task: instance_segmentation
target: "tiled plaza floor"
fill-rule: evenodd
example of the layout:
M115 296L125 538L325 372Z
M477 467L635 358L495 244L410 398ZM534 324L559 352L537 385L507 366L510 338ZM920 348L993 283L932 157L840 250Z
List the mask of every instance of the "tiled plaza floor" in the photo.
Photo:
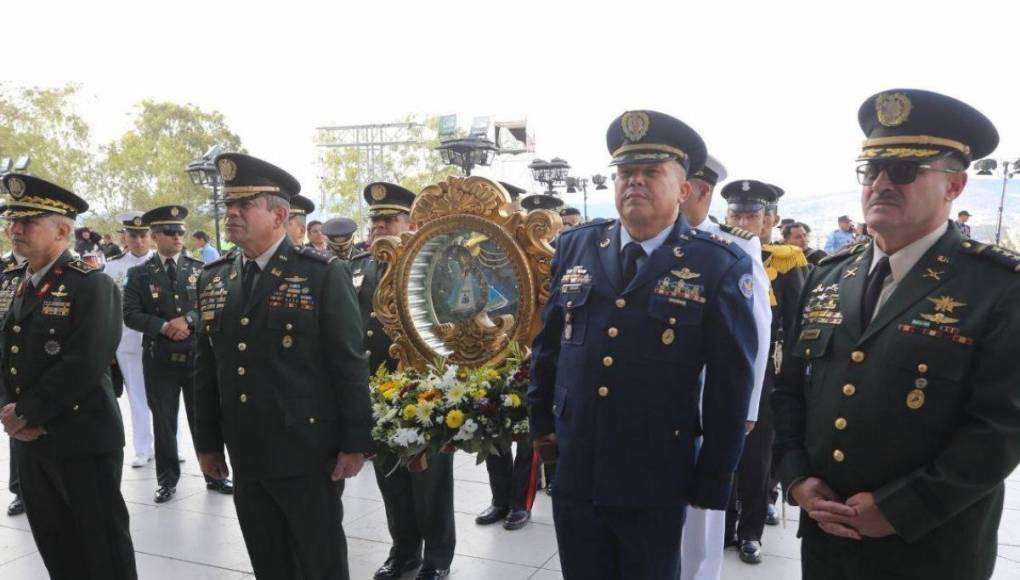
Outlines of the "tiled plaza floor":
M187 578L191 580L233 580L253 577L231 498L206 491L193 454L189 452L175 499L158 507L151 499L156 486L153 463L139 469L125 468L122 488L129 507L140 578L154 580ZM479 580L560 580L550 498L540 493L534 508L532 523L520 531L508 532L499 526L479 527L473 523L474 516L487 506L490 498L485 467L475 465L473 456L458 454L455 465L455 504L457 528L457 546L451 578ZM389 544L383 505L369 465L357 478L348 482L344 496L346 533L348 537L352 580L367 580L385 559ZM733 550L726 552L723 579L791 580L800 578L795 522L790 521L787 526L766 528L764 563L754 566L741 563ZM25 516L9 517L0 512L0 577L4 580L39 580L47 577L31 536ZM1006 507L999 535L999 556L994 580L1020 580L1020 471L1007 482ZM0 506L5 508L10 498L6 493L8 445L5 435L0 434ZM795 519L797 510L787 509L787 516ZM130 416L122 399L126 421Z

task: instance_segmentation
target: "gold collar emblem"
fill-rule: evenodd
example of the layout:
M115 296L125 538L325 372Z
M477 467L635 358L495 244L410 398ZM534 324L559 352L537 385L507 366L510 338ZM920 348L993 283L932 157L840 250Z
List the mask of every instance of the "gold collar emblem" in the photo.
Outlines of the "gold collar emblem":
M951 296L942 296L938 298L927 298L927 300L931 301L934 305L936 312L945 312L951 314L953 313L955 308L959 307L966 306L966 303L955 301Z

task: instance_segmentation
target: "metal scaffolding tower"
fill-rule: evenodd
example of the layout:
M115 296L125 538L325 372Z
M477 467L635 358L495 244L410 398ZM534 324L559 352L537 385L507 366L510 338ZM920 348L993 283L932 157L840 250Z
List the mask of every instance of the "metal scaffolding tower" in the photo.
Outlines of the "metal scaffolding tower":
M403 145L423 145L423 140L412 138L412 130L423 126L415 123L388 123L380 124L316 127L319 134L319 147L328 148L356 149L358 153L358 181L363 184L383 180L387 148ZM320 207L325 207L325 192L320 192Z

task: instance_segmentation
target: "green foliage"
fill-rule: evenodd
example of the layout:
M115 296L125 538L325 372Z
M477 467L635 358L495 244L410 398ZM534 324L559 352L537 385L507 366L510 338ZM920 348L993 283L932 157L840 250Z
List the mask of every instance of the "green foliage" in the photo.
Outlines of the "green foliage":
M34 88L16 87L7 83L0 83L0 157L16 158L22 155L30 155L32 159L29 172L78 192L92 190L95 183L95 164L91 149L89 124L76 112L73 102L79 91L79 85L69 84L60 88Z
M388 147L385 151L385 157L380 176L363 175L361 168L364 162L358 150L353 148L332 148L327 150L320 160L323 190L327 198L327 212L351 218L360 223L365 223L366 219L362 195L363 188L373 179L399 184L413 192L419 192L425 187L443 180L449 176L459 174L459 168L444 165L440 155L433 149L439 144L438 133L438 117L423 118L409 114L399 121L415 125L408 133L408 140L416 143ZM328 137L326 132L319 135L320 144Z
M99 227L113 224L116 214L127 209L145 210L159 205L178 204L186 206L191 212L187 220L190 230L203 229L211 233L214 227L208 189L193 184L185 169L189 162L201 157L212 145L219 144L229 151L243 151L240 137L231 131L221 113L214 111L205 111L193 105L145 100L137 106L133 127L120 137L102 147L103 158L98 166L103 186L92 195L98 207L89 222L100 222Z

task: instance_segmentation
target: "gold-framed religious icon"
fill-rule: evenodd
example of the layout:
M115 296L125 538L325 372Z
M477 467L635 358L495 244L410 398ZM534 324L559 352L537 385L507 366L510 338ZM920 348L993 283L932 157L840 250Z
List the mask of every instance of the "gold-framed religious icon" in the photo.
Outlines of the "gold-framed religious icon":
M381 237L372 244L372 255L387 266L374 296L374 312L392 341L390 353L403 366L423 370L439 357L455 365L473 367L498 364L509 357L512 343L529 344L541 327L540 313L549 296L552 249L550 243L560 226L560 216L548 210L513 211L510 196L500 184L482 177L450 177L446 181L426 187L416 198L409 217L418 229L398 237Z

